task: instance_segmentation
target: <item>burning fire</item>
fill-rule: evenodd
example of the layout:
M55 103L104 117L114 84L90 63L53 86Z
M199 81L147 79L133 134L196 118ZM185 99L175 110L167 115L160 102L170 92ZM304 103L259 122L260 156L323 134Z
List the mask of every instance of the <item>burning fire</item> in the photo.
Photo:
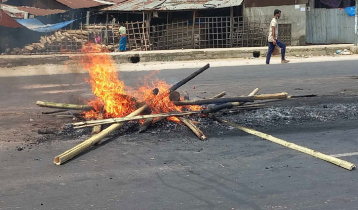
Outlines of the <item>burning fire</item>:
M145 78L144 85L136 90L126 86L123 81L119 80L114 60L109 55L101 53L101 48L94 45L86 45L81 51L86 54L81 61L84 67L89 73L90 77L87 81L92 87L93 94L97 96L96 99L86 102L95 108L92 111L84 112L85 118L92 119L97 118L99 113L103 113L103 118L121 117L126 116L140 107L143 103L147 104L153 114L173 112L179 112L185 110L190 110L197 111L201 110L201 106L175 106L173 102L169 100L169 91L170 85L161 80L151 80L152 74ZM152 94L155 87L159 90L158 95ZM177 117L172 117L168 120L179 121ZM95 54L90 54L87 52L98 52Z

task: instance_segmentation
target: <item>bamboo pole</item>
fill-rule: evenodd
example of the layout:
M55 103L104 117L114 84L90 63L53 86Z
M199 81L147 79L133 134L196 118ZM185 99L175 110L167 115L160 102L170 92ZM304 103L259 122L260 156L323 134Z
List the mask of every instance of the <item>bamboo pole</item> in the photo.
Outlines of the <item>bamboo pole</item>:
M209 68L210 68L210 64L206 64L206 65L195 72L179 82L171 87L169 90L170 92L174 91L180 87L181 86L185 84L189 81L191 80Z
M57 110L48 112L42 112L42 114L52 114L64 112L68 111L64 109L63 109L59 109L61 110Z
M56 108L61 109L65 109L82 110L89 110L93 109L93 107L88 105L81 105L73 104L59 103L47 102L41 101L37 101L36 104L37 105L41 107Z
M224 91L210 98L211 99L221 98L222 97L226 95L226 91Z
M347 161L336 158L308 148L289 142L261 132L248 128L239 125L225 120L221 120L216 118L218 121L229 125L245 132L259 137L267 140L295 150L304 153L308 154L317 158L321 159L339 166L348 170L352 170L356 168L356 165Z
M201 140L206 140L207 138L203 132L198 128L192 120L183 117L179 117L179 120L185 124L189 129L191 129L194 134ZM222 97L226 95L226 92L224 91L210 98L211 99L221 98Z
M188 115L197 114L201 112L184 112L182 113L165 113L161 114L145 115L135 116L131 117L113 118L101 120L95 120L80 122L71 124L76 128L90 127L100 125L115 123L125 122L135 120L147 119L152 118L161 117L180 116L184 116Z
M89 148L104 138L112 132L121 127L124 123L116 123L103 130L103 131L98 134L95 135L76 146L71 149L66 151L58 156L54 157L54 162L56 165L60 165L72 158L76 156ZM145 105L128 115L128 117L133 117L139 114L148 107Z
M190 120L183 117L179 117L179 120L184 123L187 127L191 129L194 134L201 140L206 140L207 138L203 132Z
M219 111L223 109L231 108L235 106L241 106L245 104L244 102L231 102L227 103L220 105L215 106L203 111L202 113L213 113ZM259 88L255 88L248 96L250 96L248 97L256 95L259 91ZM243 108L245 107L240 107Z
M91 135L95 135L101 132L102 128L102 125L96 125L94 126L93 126ZM101 110L99 114L98 113L98 118L96 119L103 119L103 113Z
M257 95L253 96L254 100L263 100L278 99L287 99L289 95L287 94L289 93L283 92L281 93L269 94L265 94Z
M177 106L192 105L196 105L213 104L218 103L235 102L254 102L253 97L236 97L234 98L228 98L210 99L190 100L186 101L176 101L173 103Z
M252 102L256 100L260 100L279 99L285 99L288 97L288 93L282 92L284 93L266 94L250 96L238 97L230 98L210 99L193 100L183 101L177 101L173 103L178 106L189 105L194 105L213 104L218 103L237 102L241 102L245 103L248 102Z

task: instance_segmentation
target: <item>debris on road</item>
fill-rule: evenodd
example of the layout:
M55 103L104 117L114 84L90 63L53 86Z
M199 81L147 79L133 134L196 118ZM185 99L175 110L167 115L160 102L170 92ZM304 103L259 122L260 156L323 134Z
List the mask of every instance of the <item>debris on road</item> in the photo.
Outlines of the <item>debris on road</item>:
M187 117L194 115L203 118L210 116L223 109L230 109L234 108L244 110L260 109L266 105L254 103L255 101L286 100L284 99L307 97L315 97L316 95L291 96L287 93L262 94L257 96L258 88L251 92L248 96L243 96L230 98L221 98L227 93L223 92L209 99L189 100L189 94L185 94L185 100L176 90L209 68L208 64L171 87L164 81L158 81L152 82L144 81L145 85L134 91L125 91L125 86L123 82L119 80L113 60L109 56L102 54L90 54L83 59L84 68L88 70L91 77L90 83L92 87L92 93L98 97L87 103L89 105L64 104L38 101L37 105L45 107L60 109L71 109L83 111L76 116L86 120L79 122L72 123L72 128L77 129L81 129L87 127L94 127L91 137L80 144L55 157L54 163L60 165L83 152L97 143L130 121L140 121L142 124L140 132L144 131L152 124L164 119L181 124L185 125L201 140L206 140L207 138L203 131L198 127L196 122ZM101 131L103 125L110 125ZM228 121L218 121L224 123L228 124ZM356 166L351 165L351 170ZM69 116L75 116L71 112ZM250 133L256 135L257 133L252 132Z

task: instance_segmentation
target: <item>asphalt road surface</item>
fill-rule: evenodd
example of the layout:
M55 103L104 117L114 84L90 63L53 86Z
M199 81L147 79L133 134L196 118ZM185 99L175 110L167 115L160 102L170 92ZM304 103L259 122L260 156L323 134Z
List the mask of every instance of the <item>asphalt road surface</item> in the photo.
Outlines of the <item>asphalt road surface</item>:
M53 157L74 146L87 137L80 135L76 138L66 137L54 140L50 139L40 144L33 144L38 136L36 132L39 127L48 125L55 126L68 121L38 114L47 109L35 107L36 100L77 103L91 97L90 87L83 81L87 74L63 74L59 75L12 77L0 78L0 128L0 209L133 209L208 209L279 210L324 209L331 210L358 209L357 171L348 171L337 166L230 128L225 128L214 122L209 126L202 128L210 140L204 142L200 141L183 126L172 124L163 124L142 134L138 134L128 131L108 139L101 144L61 166L57 166L52 163ZM317 94L324 97L311 100L298 100L279 105L292 107L305 106L320 106L327 103L342 104L357 104L358 82L358 61L342 61L340 62L307 63L280 65L211 68L182 88L190 93L190 97L208 97L225 90L231 96L247 94L257 87L261 88L260 93L287 92L293 95L310 94ZM358 164L358 119L342 117L330 121L304 122L299 123L264 127L258 123L251 126L257 129L265 131L277 137L332 155L339 155L342 159ZM172 84L191 73L194 69L161 70L156 75ZM122 72L121 76L127 85L135 87L148 72ZM358 110L345 109L348 114Z

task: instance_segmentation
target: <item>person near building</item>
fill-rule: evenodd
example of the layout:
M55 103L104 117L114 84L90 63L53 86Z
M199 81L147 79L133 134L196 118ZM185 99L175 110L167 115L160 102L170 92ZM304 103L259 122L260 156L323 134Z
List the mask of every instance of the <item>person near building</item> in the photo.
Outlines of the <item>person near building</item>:
M126 44L127 44L126 28L122 25L124 24L121 24L119 30L120 37L119 48L120 51L123 52L127 50Z
M269 64L272 54L274 51L276 46L280 47L281 49L281 56L282 58L281 63L288 63L289 61L285 59L285 54L286 48L285 44L278 39L277 40L278 34L278 21L281 16L281 11L277 9L274 12L274 17L271 22L270 25L269 31L268 40L269 47L266 60L266 64Z

